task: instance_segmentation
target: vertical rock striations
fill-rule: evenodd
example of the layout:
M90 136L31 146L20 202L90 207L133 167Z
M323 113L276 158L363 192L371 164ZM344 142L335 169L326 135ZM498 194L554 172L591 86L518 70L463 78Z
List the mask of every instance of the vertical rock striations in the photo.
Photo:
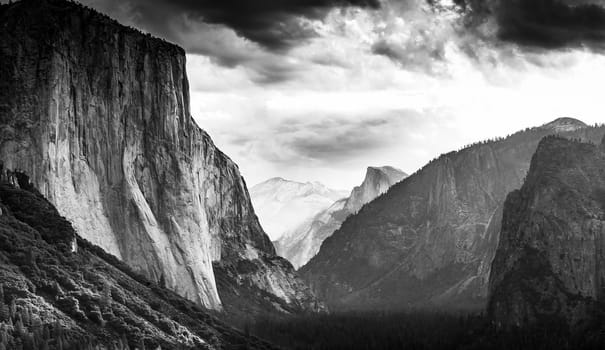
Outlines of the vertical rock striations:
M318 254L299 270L314 290L333 308L357 309L364 308L388 309L414 307L440 307L460 309L481 308L485 306L490 267L498 242L503 202L509 192L521 186L533 154L540 139L552 133L594 141L600 140L605 127L589 127L577 120L572 124L569 119L560 119L541 127L526 130L503 139L475 144L460 151L446 154L431 162L419 171L390 188L386 193L366 205L355 215L350 216L335 233L324 241Z
M303 303L313 299L306 291L287 289L300 282L292 280L275 283L269 276L293 278L289 265L275 262L274 248L257 221L245 185L236 165L215 146L209 136L194 123L189 110L189 89L185 69L185 53L181 48L120 25L107 17L74 3L58 0L30 0L0 6L0 156L6 167L26 171L40 190L72 223L80 235L118 257L153 280L161 281L181 295L211 308L221 308L212 265L231 266L246 260L255 266L254 274L237 276L242 280L253 279L250 283L287 304L304 308Z
M605 143L598 146L556 137L547 137L540 143L532 160L530 169L523 187L508 196L505 204L500 241L492 267L489 286L490 297L487 311L501 325L523 326L538 322L562 321L574 325L591 318L598 309L595 304L605 305Z

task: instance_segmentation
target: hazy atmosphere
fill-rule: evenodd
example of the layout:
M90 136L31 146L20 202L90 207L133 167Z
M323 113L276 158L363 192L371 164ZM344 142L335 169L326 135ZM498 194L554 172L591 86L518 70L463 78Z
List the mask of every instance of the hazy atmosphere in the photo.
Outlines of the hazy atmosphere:
M568 27L574 13L567 17L551 12L552 18L539 18L513 1L485 1L496 9L492 15L476 24L466 15L459 14L452 1L434 1L438 6L429 6L426 0L345 1L317 0L261 1L202 1L84 0L83 2L127 24L177 43L187 51L192 113L201 126L211 134L216 144L236 162L250 186L275 175L298 181L319 181L334 188L348 189L361 181L366 167L372 165L391 165L411 173L436 156L473 142L543 124L558 117L575 117L589 124L603 120L602 78L605 74L605 57L601 55L602 44L593 39L605 34L605 25L597 19L605 13L597 7L595 22ZM567 1L570 4L590 3L604 4L600 1Z
M237 350L410 350L604 350L605 342L605 0L80 0L0 0L0 350Z

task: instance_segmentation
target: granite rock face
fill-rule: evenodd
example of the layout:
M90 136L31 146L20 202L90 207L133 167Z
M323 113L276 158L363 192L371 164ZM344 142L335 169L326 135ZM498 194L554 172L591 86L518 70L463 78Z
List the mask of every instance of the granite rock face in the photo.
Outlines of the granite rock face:
M324 241L318 254L299 270L314 291L327 302L331 309L400 309L414 307L449 309L482 309L486 305L490 267L498 243L503 203L509 192L521 186L538 143L545 136L554 133L595 142L601 138L605 127L594 128L577 121L575 128L560 133L557 127L563 119L549 124L517 133L506 138L476 144L457 152L448 153L432 161L416 173L390 188L386 193L364 206L358 213L347 218L338 231Z
M71 2L56 0L31 0L0 6L0 157L7 168L19 169L29 174L34 184L72 223L78 234L116 256L151 279L162 282L177 293L210 308L222 308L212 265L229 266L248 260L257 267L253 276L238 276L266 292L301 308L307 308L298 298L300 291L287 288L300 281L289 281L279 284L256 283L260 276L283 275L293 278L287 265L274 264L275 250L256 218L245 184L236 165L215 146L209 136L197 126L190 115L188 82L185 70L185 53L181 48L123 26L105 16ZM305 294L305 300L313 300L312 296Z
M547 137L540 143L532 160L530 169L523 187L508 196L505 204L500 241L492 267L489 285L489 299L488 310L491 316L498 324L506 326L521 326L547 321L557 320L576 325L593 317L605 300L605 148L602 142L600 146L554 137Z
M364 204L368 203L380 195L386 192L393 185L407 177L407 174L400 170L389 166L385 166L381 167L368 167L366 173L364 180L361 185L354 188L346 202L344 208L349 212L353 214L358 212Z
M405 178L407 174L396 168L386 166L382 167L368 167L363 183L353 189L349 197L338 200L329 207L308 219L280 239L275 243L278 254L288 259L296 269L308 262L312 257L316 255L323 241L339 228L343 221L350 215L355 213L364 205L385 192L394 184Z

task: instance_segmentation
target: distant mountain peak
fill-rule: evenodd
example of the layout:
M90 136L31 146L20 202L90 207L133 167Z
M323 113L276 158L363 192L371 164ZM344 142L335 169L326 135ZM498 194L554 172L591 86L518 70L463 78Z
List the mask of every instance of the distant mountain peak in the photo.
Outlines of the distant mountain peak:
M368 173L372 171L380 171L382 172L392 170L396 171L400 171L400 170L390 166L379 166L381 167L375 166L368 166L367 169L367 173Z
M573 131L584 128L588 127L588 125L578 119L566 117L562 117L543 125L541 128L550 129L556 132L564 132Z
M368 178L372 174L378 172L378 173L382 173L392 178L398 178L402 176L407 176L407 174L401 170L397 168L390 166L368 166L366 173L366 178Z
M281 177L275 177L268 179L261 183L270 183L283 182L287 182L289 181Z
M404 172L391 166L368 166L363 183L353 189L348 197L338 199L329 206L287 233L281 236L276 242L276 248L279 254L287 258L295 268L299 268L309 261L318 252L323 241L339 228L343 221L350 215L358 211L362 206L388 190L390 186L400 181L407 176ZM295 216L300 217L298 211Z
M317 213L327 208L336 201L347 196L348 192L332 189L319 182L301 182L293 181L279 177L275 177L251 187L250 193L254 207L263 227L272 239L276 240L312 217Z
M391 166L383 166L379 167L373 166L368 166L365 177L363 182L360 186L356 186L352 191L350 196L347 201L345 208L352 213L356 213L363 205L371 201L379 195L385 192L393 185L409 175L404 172Z
M337 193L336 199L346 196L346 191L330 188L318 181L309 181L303 182L291 180L280 177L273 177L257 184L251 188L251 192L257 193L263 191L276 191L278 187L283 187L283 189L288 189L292 191L297 191L301 193L317 192L318 193Z

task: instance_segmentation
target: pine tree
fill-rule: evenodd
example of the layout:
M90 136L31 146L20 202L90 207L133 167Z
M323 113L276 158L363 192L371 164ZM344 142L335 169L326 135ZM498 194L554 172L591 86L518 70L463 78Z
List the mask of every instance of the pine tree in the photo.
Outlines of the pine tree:
M39 267L37 265L37 255L34 247L33 246L28 250L27 259L27 260L30 265L34 270L35 271L39 271Z
M111 298L111 287L109 283L110 282L104 281L103 284L103 288L101 294L101 309L103 310L109 307L110 306Z
M44 325L42 331L42 336L43 340L47 341L50 340L50 331L48 327L48 325Z
M0 331L0 345L8 346L8 335L5 328L3 326L2 329Z
M27 332L21 337L23 344L23 349L26 350L34 350L37 348L35 343L34 338L32 334Z
M9 309L9 317L13 319L16 317L17 312L17 308L15 299L14 298L11 302Z
M159 283L158 283L160 287L165 288L166 288L166 282L164 274L162 273L159 280Z
M139 350L145 350L145 343L143 338L141 338L139 342L139 344L137 348Z
M21 316L19 313L17 320L14 325L15 332L17 336L22 336L24 332L24 328L22 318L21 320Z
M21 314L21 318L24 326L30 326L31 324L31 315L29 306L25 306L22 310Z
M121 339L121 349L124 350L130 350L130 349L129 345L128 340L125 334L122 334Z
M9 310L8 306L1 301L0 302L0 322L3 322L8 320L10 316L9 314Z

